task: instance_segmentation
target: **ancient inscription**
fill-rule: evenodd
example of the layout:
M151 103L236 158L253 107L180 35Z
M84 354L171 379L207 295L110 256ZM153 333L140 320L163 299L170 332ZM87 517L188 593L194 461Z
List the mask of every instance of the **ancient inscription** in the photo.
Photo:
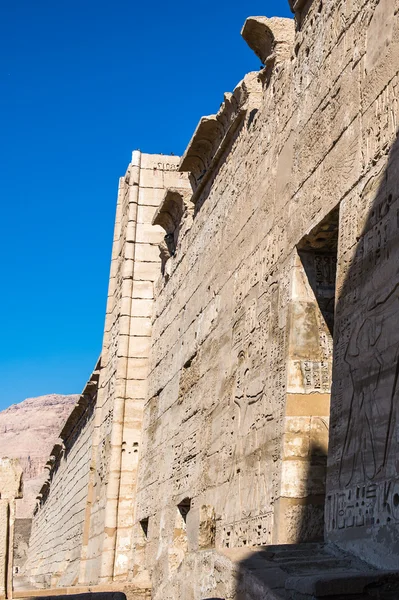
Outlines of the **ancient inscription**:
M399 480L355 486L329 495L328 494L326 507L327 513L327 518L326 523L328 532L329 531L359 527L367 527L392 522L399 523Z
M178 171L179 167L179 164L168 163L158 162L155 168L165 171Z
M384 475L387 468L395 422L395 407L398 401L399 343L397 332L398 296L399 282L389 291L378 294L370 298L368 314L353 331L349 340L344 360L349 370L352 389L349 406L348 424L345 436L340 467L340 482L348 487L355 477L359 481L365 482Z
M223 526L220 537L220 545L224 548L250 546L261 546L270 544L272 539L273 514L271 512L255 517L240 520Z

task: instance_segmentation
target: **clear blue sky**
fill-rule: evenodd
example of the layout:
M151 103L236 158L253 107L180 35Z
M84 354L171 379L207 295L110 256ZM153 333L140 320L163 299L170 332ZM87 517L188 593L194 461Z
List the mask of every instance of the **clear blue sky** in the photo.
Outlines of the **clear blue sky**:
M0 409L27 397L50 393L80 393L100 353L105 308L118 176L123 175L133 150L182 154L200 117L217 111L225 91L231 91L246 72L259 69L260 62L240 37L240 28L248 15L291 16L287 0L205 1L201 3L124 0L5 0L2 4L0 23L0 188L2 212L0 238L2 262L1 282Z

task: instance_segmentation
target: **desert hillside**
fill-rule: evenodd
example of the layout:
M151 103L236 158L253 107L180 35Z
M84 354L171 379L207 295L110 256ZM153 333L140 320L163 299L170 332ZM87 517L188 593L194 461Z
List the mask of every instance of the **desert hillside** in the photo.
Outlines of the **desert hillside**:
M66 395L51 394L34 398L29 398L0 412L0 457L18 458L24 471L24 499L17 502L17 518L31 518L36 496L40 489L45 476L44 466L48 459L51 450L58 437L62 425L80 396L76 395Z

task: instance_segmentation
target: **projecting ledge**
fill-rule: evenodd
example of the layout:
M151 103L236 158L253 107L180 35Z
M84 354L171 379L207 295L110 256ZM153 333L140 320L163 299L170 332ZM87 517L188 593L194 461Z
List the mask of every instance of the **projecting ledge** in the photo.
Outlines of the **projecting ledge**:
M179 188L171 188L167 189L159 206L155 213L152 221L152 225L159 225L164 229L167 234L174 233L180 226L181 221L185 212L190 210L189 200L190 200L192 194L191 189Z
M274 18L267 18L263 16L250 17L246 20L241 32L242 37L259 58L263 64L267 66L271 63L275 64L283 61L289 58L294 47L295 29L294 19L272 17Z
M262 91L257 72L251 72L237 86L233 93L226 93L220 109L216 115L202 117L182 158L179 167L179 171L191 173L190 178L193 188L192 202L195 204L210 175L215 169L223 153L233 139L235 133L249 110L259 107Z

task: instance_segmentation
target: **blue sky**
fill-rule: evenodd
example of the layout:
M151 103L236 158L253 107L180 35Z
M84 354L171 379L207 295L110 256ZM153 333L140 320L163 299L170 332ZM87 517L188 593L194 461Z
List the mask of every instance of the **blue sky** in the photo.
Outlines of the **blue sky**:
M182 154L201 115L217 112L225 91L231 91L246 72L259 69L260 62L240 37L240 28L248 15L291 16L287 0L214 2L157 2L86 0L4 0L0 22L0 192L2 211L0 238L2 262L0 308L2 318L0 354L0 410L27 397L50 393L80 393L100 353L106 298L118 177L124 174L133 149L138 148L145 152Z

